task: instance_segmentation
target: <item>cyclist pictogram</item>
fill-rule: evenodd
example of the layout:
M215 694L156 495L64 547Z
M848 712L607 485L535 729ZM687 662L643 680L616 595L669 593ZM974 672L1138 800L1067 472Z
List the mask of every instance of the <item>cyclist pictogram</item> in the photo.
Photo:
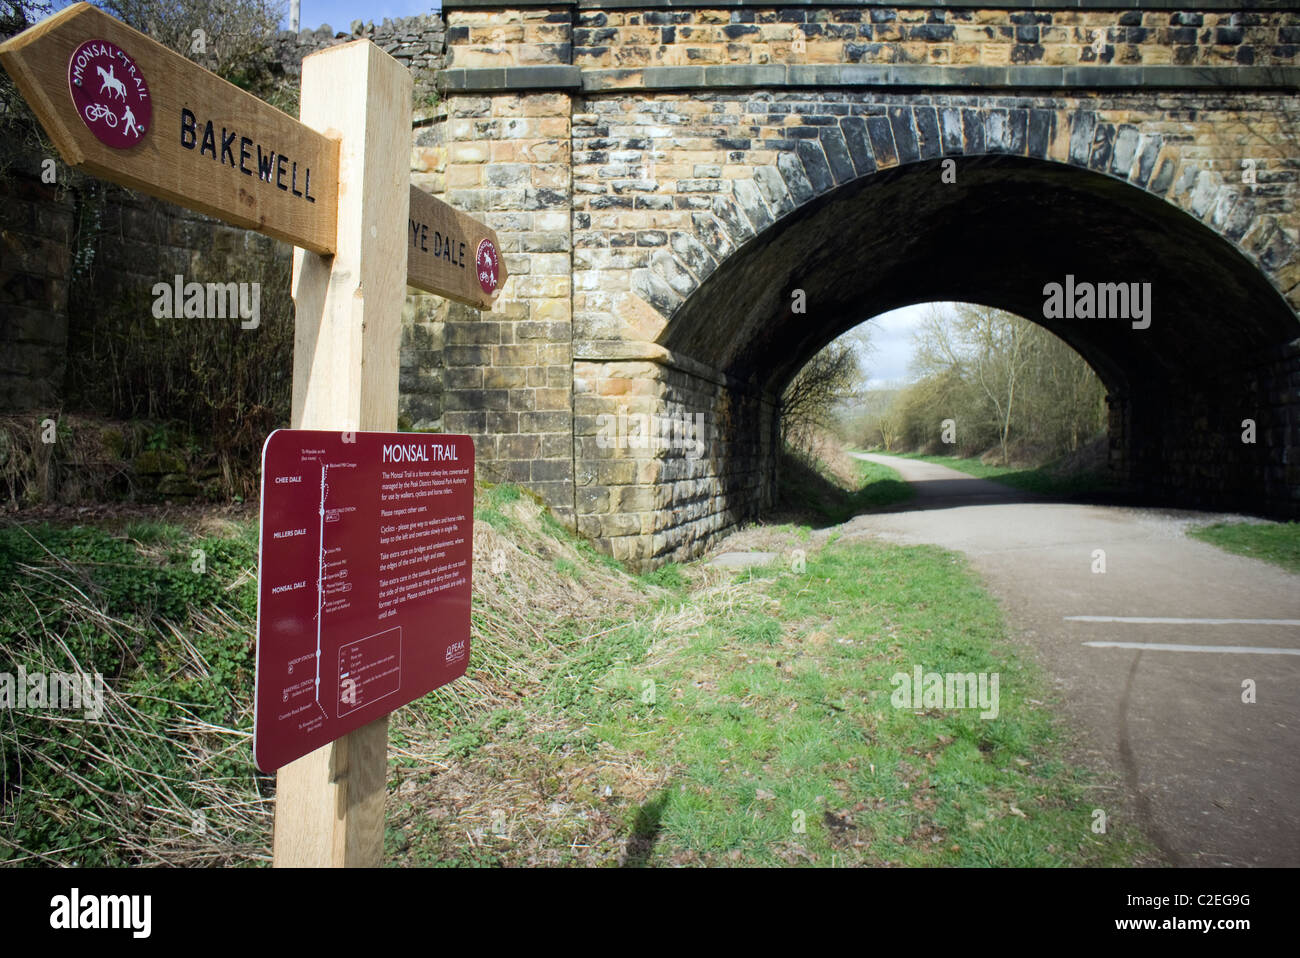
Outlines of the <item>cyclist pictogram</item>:
M78 46L69 60L68 73L70 93L80 115L87 126L101 142L115 149L127 149L139 143L146 135L151 117L151 100L147 83L137 63L121 48L106 40L97 39L87 41Z

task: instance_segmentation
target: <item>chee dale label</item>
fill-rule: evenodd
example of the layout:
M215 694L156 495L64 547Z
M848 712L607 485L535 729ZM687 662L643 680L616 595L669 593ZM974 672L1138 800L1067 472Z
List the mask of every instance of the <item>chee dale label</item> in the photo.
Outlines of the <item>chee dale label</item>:
M69 61L68 74L70 94L80 118L101 142L114 149L126 149L136 146L149 130L152 120L152 103L147 82L134 60L123 50L106 40L94 39L82 43L73 53Z

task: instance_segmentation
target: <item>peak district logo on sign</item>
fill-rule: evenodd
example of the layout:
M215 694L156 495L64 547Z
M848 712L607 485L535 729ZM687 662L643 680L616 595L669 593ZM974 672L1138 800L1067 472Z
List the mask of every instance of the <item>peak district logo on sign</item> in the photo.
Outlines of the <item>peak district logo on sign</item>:
M148 86L143 75L132 58L114 44L106 40L94 39L81 44L73 53L69 61L69 89L80 118L101 142L115 149L127 149L139 143L149 128L152 109Z
M476 266L481 287L485 293L491 294L497 287L499 274L497 250L491 240L483 239L479 244L476 255Z

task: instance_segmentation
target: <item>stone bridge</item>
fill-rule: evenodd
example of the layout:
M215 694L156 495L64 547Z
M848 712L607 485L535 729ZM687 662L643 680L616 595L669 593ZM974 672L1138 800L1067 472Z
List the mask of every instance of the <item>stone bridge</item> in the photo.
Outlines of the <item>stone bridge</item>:
M773 502L780 393L801 366L837 335L884 311L919 302L957 299L1002 308L1042 323L1088 359L1108 388L1111 470L1138 494L1165 503L1300 516L1300 96L1300 11L1270 2L1041 0L771 5L758 2L447 0L446 120L418 135L416 179L499 230L511 276L494 313L453 306L444 314L444 428L476 437L483 475L524 483L616 557L644 566L698 554L716 536ZM1118 317L1045 318L1044 287L1072 283L1151 283L1150 325ZM702 445L681 426L703 422ZM1255 421L1255 443L1243 441L1244 420Z

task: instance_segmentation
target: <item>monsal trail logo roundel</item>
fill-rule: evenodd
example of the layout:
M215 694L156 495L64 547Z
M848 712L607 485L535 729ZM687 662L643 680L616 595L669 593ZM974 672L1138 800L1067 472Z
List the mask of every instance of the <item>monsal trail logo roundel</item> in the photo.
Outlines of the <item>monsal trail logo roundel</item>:
M484 238L479 244L476 255L476 269L481 287L485 293L491 294L497 289L499 278L499 254L491 239Z
M152 103L145 78L135 62L125 51L109 41L94 38L83 43L72 53L68 68L69 89L72 99L83 122L101 142L115 149L128 149L138 144L146 134L151 123Z

